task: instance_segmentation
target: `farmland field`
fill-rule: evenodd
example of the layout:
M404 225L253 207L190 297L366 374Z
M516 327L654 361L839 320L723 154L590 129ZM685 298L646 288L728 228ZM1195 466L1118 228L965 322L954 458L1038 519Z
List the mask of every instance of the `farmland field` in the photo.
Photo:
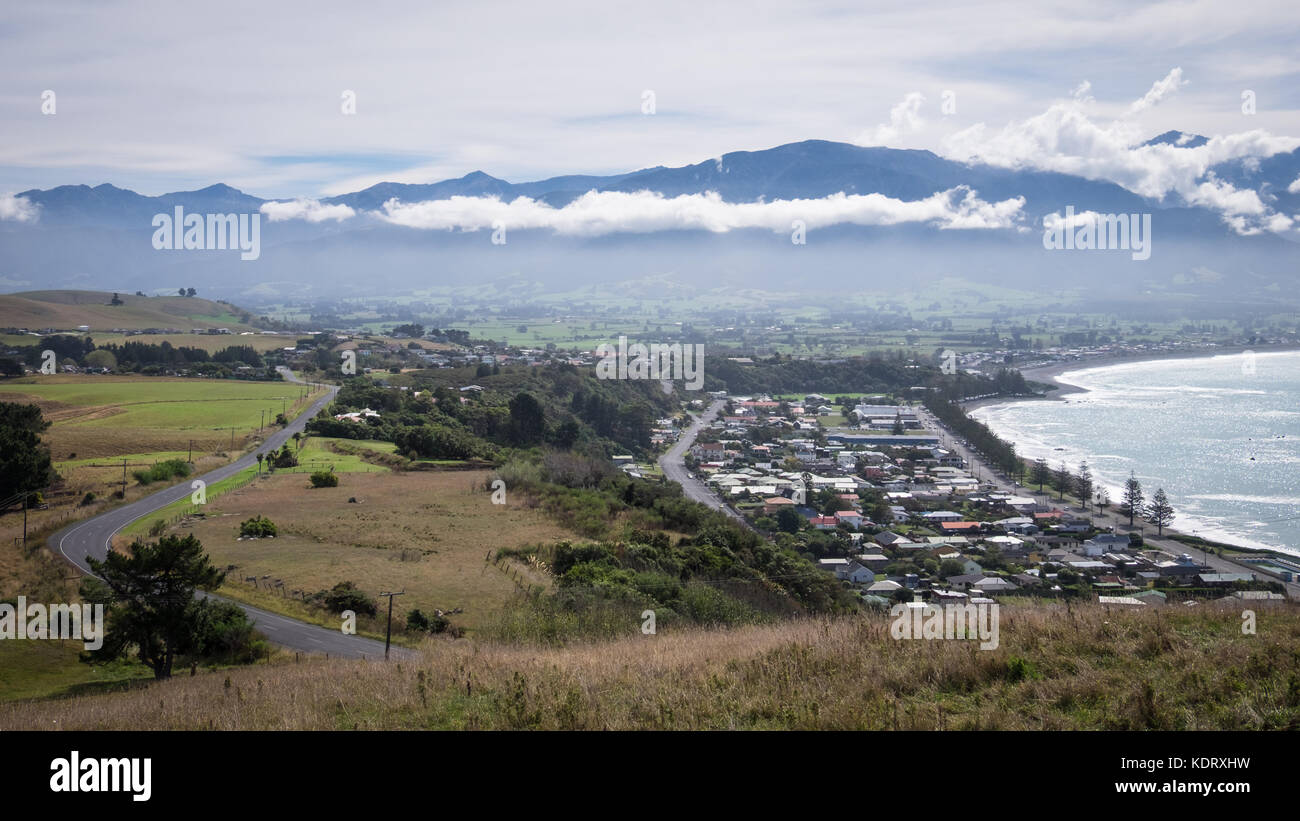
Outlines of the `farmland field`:
M492 505L490 494L481 490L487 471L345 473L337 488L310 489L305 474L278 472L209 502L203 520L187 520L177 527L180 532L193 532L219 567L238 566L221 592L258 605L297 615L302 607L291 599L291 590L313 593L350 580L371 596L388 589L405 589L406 593L396 604L400 615L415 607L423 610L465 608L451 621L472 631L499 611L517 590L516 582L485 558L490 551L577 538L536 510L519 505ZM280 531L275 539L237 540L239 522L258 515L270 517ZM277 600L260 580L256 588L242 578L267 576L284 581L282 596Z
M56 461L170 451L187 451L191 439L197 454L230 448L232 425L235 429L235 446L257 431L267 411L266 422L273 421L276 414L298 406L306 388L289 383L230 380L119 376L55 375L15 379L0 383L0 401L38 403L47 419L53 423L44 436Z

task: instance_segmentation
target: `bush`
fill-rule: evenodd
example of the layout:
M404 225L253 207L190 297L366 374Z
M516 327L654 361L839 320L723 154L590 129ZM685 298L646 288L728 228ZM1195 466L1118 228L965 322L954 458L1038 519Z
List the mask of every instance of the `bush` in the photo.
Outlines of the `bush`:
M313 601L322 605L332 612L340 613L351 610L359 614L374 616L377 612L377 603L356 587L352 581L345 581L337 584L331 590L318 592L311 597Z
M160 537L166 530L167 525L165 521L161 519L156 519L151 525L148 532L151 537Z
M240 535L246 537L275 537L278 533L277 528L271 520L259 515L244 521L240 525Z
M96 495L92 492L87 492L83 497L81 504L83 506L89 505L93 503L96 499Z
M191 471L189 464L183 460L177 459L161 461L146 470L137 470L132 474L141 485L147 485L157 481L165 481L175 478L183 478L189 475Z
M338 487L338 478L336 474L326 471L319 471L311 474L310 479L313 488L332 487Z
M428 615L423 614L419 609L413 609L407 614L406 621L408 630L438 634L446 632L450 624L448 620L436 614Z

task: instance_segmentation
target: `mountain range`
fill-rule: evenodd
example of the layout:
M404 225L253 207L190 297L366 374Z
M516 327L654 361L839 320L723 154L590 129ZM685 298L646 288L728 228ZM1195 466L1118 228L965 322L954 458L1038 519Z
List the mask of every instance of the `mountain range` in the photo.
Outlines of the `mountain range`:
M153 217L182 207L186 213L254 213L269 201L220 183L198 190L147 196L111 185L68 185L18 194L38 209L37 220L0 222L0 288L7 290L65 287L155 290L197 283L203 293L220 297L346 296L359 286L394 293L443 285L464 287L522 278L546 291L560 292L617 278L670 277L687 286L800 290L800 280L828 272L842 288L876 289L891 284L917 287L952 275L1014 287L1075 288L1119 296L1136 288L1173 293L1223 292L1235 298L1288 299L1295 290L1300 234L1290 232L1240 236L1213 210L1188 203L1173 193L1161 199L1143 197L1117 184L1061 173L958 162L924 151L810 140L759 151L735 152L676 169L659 166L610 176L569 175L513 184L480 171L430 184L383 183L319 201L320 206L346 206L356 213L344 219L261 221L261 256L249 262L228 251L169 252L152 248ZM916 202L953 189L972 190L985 204L1024 198L1016 226L957 231L930 221L818 226L803 246L791 244L790 232L746 226L724 232L682 229L609 231L595 235L565 235L546 228L512 231L505 246L489 243L488 231L423 230L381 219L385 202L422 203L459 197L530 198L558 210L590 192L651 192L668 198L712 192L725 203L757 203L874 194L904 202ZM1141 264L1121 253L1065 254L1042 248L1042 218L1069 208L1081 212L1153 214L1153 255ZM1299 150L1255 161L1234 161L1211 168L1214 179L1251 190L1280 214L1300 215ZM1206 137L1169 131L1148 142L1183 147L1204 145Z

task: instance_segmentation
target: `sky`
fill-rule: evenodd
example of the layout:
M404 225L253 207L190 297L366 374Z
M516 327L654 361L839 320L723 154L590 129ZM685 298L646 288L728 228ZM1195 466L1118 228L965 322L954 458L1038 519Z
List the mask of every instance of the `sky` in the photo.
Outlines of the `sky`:
M479 170L515 182L573 173L615 173L658 165L675 166L809 138L928 150L957 159L1050 168L1115 180L1136 191L1191 191L1231 215L1237 193L1207 183L1195 172L1204 158L1143 157L1132 150L1142 140L1171 129L1224 138L1209 155L1266 155L1300 145L1300 103L1300 6L1292 2L953 3L753 2L569 3L315 2L189 4L104 2L9 4L0 13L0 194L67 184L113 184L151 195L223 183L265 198L314 198L353 191L381 181L432 182ZM1254 113L1244 111L1244 92L1251 92Z

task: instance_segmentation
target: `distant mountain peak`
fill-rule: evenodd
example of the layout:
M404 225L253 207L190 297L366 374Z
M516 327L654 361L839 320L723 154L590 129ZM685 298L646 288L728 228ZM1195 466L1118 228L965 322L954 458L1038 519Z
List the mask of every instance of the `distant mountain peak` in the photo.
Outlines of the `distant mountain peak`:
M1208 139L1203 136L1174 130L1170 130L1145 142L1144 145L1166 144L1184 148L1194 148L1199 147L1207 143Z

